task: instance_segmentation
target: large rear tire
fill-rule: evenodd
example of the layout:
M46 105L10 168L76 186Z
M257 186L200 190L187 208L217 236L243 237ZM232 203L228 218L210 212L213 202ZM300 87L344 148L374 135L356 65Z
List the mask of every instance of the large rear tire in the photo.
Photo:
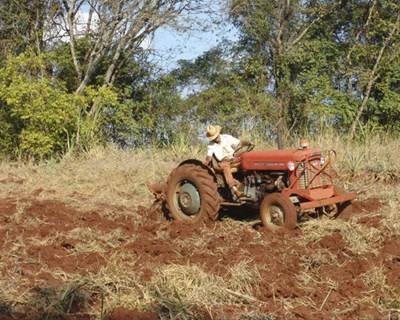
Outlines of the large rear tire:
M284 229L292 229L296 228L297 222L297 212L296 208L289 198L278 193L272 193L265 196L261 204L260 209L260 217L263 225L268 229L272 231L276 231Z
M217 219L220 206L220 199L216 182L213 176L209 173L207 169L195 164L185 164L178 167L172 171L168 179L167 186L167 204L171 218L180 221L191 223L198 223L204 221L213 221Z

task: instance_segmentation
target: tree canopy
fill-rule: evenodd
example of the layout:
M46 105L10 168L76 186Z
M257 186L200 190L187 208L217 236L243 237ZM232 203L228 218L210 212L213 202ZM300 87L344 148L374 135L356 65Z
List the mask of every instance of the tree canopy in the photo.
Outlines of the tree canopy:
M164 71L150 57L156 53L147 45L159 28L173 27L182 32L188 31L188 15L211 15L210 0L25 0L19 1L3 0L0 5L0 156L48 158L73 150L87 150L99 143L115 142L124 147L173 143L183 135L195 142L206 124L216 121L238 135L244 129L275 140L283 147L288 136L294 133L317 134L330 127L355 139L366 130L380 130L397 134L400 130L400 4L394 0L323 0L311 1L289 0L232 0L220 1L224 13L213 27L218 29L220 23L231 25L238 37L234 40L226 40L193 60L180 60L173 70Z

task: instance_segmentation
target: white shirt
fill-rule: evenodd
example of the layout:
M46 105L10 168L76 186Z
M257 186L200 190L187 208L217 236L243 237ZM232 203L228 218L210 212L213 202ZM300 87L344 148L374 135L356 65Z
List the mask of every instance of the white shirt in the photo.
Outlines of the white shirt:
M214 154L216 158L219 162L225 158L232 159L235 150L239 144L240 140L230 135L226 134L221 134L220 136L221 140L220 143L210 142L208 146L207 156L208 156L212 157Z

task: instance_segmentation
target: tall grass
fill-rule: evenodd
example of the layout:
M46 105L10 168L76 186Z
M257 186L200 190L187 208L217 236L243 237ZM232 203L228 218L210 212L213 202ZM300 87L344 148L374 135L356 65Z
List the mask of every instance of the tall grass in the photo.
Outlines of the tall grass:
M158 181L164 181L173 167L183 160L189 158L204 159L206 151L206 144L192 145L191 140L184 137L168 148L149 148L122 150L114 145L109 145L105 147L98 147L77 156L69 154L59 161L51 160L39 163L29 162L8 162L4 161L0 163L0 181L5 182L0 184L0 195L6 197L13 194L19 197L28 197L35 192L42 198L54 198L74 204L78 202L81 207L83 201L85 208L93 207L97 204L119 205L132 208L139 204L143 205L149 202L151 196L147 190L147 184ZM335 149L337 153L337 158L334 165L341 183L352 184L351 176L363 175L368 176L372 183L377 180L388 181L398 178L400 171L400 152L398 147L400 140L384 136L374 136L361 142L350 141L345 137L333 134L309 138L311 147L319 147L323 150ZM260 140L256 147L257 150L274 150L273 144L269 141ZM293 137L287 147L298 147L298 137Z

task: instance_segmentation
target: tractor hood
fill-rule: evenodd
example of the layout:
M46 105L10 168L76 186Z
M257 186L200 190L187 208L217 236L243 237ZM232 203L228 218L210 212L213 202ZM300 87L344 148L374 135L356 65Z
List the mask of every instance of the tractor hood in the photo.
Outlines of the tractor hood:
M303 161L306 159L311 157L316 158L320 157L321 154L320 149L314 149L308 148L306 149L287 149L283 150L261 151L254 151L246 153L241 156L241 166L243 170L288 170L288 163L290 162L295 163Z

